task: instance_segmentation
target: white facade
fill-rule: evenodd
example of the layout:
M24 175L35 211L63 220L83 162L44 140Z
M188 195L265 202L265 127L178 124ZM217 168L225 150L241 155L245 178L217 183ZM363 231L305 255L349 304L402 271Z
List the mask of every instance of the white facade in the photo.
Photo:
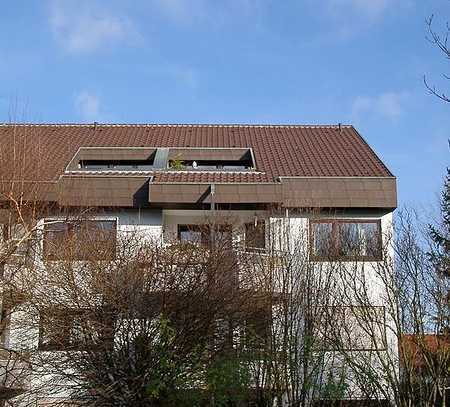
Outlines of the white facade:
M124 210L109 211L89 216L95 219L116 220L118 235L137 234L141 240L163 245L170 244L178 239L178 225L199 225L216 223L232 225L233 241L237 248L245 239L245 224L265 221L266 228L266 251L271 252L289 252L294 255L308 259L310 252L310 219L331 218L341 220L381 220L384 255L391 258L382 261L392 262L393 253L389 243L392 236L392 213L379 211L348 211L344 214L322 215L313 215L306 213L285 212L276 214L258 210L215 211L163 209L144 209L136 210ZM17 350L23 350L32 353L38 349L39 333L34 324L32 328L22 326L24 321L40 317L25 304L11 315L9 329L5 338L5 347ZM366 281L370 289L369 296L372 306L386 307L386 293L376 271L376 262L348 262L353 267L360 268L366 276ZM273 279L272 291L288 292L298 289L295 281L285 279L283 267L280 265L276 272L280 274ZM23 384L25 388L40 387L45 379L54 380L45 373L29 376L24 372L25 378ZM386 331L387 352L398 352L394 329ZM261 288L262 280L257 276L251 276L250 280L242 281L243 285L253 284L253 289ZM348 305L350 287L341 286L342 290L346 291L346 295L341 297L343 304ZM45 265L38 256L34 258L37 269L45 270ZM339 359L338 352L328 352L326 358L330 361ZM319 273L326 272L328 265L322 261ZM277 312L276 306L272 311L275 317ZM57 220L58 216L46 219ZM48 357L53 357L51 352L47 352ZM65 397L62 390L60 397ZM261 256L268 255L260 252ZM59 394L52 394L53 398Z

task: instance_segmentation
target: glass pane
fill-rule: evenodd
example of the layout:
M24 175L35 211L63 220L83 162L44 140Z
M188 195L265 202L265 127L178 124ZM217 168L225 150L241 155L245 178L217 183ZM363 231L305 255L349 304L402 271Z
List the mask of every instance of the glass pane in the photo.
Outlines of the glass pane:
M114 257L116 245L116 221L100 220L88 220L77 223L72 226L72 237L71 242L73 250L73 258L79 260L99 260L110 259Z
M60 349L63 347L68 345L68 327L70 324L70 318L61 312L53 311L45 312L40 316L40 347L51 349Z
M332 227L332 223L326 223L318 222L312 224L313 230L313 255L322 258L327 258L333 256L333 250Z
M362 222L358 223L339 223L339 242L340 252L339 254L345 257L377 257L379 254L379 241L378 224L374 222L369 222L365 223Z
M230 248L230 247L232 243L232 227L229 225L218 225L215 229L214 240L215 238L215 244L219 246L219 247Z
M97 221L90 221L90 226L96 229L96 230L100 230L106 232L115 232L116 228L116 221L103 220Z
M256 309L248 312L245 319L245 345L248 350L262 350L267 341L269 340L271 331L270 327L271 321L271 315L269 309Z
M44 254L45 258L50 259L60 259L64 258L65 243L67 242L68 238L68 224L64 222L59 222L55 223L50 223L45 225L44 232Z
M183 242L188 242L197 243L201 242L202 233L199 231L187 230L183 230L185 231L180 231L180 240Z
M379 223L360 223L360 233L363 252L363 255L373 257L380 257L380 244Z
M338 225L339 229L339 255L342 256L347 257L347 256L351 257L360 255L360 248L359 250L360 243L359 228L357 223L341 223Z
M203 225L178 225L178 232L179 240L184 243L205 244L209 243L209 230L207 226Z
M45 226L44 247L44 255L47 260L95 260L110 259L114 257L116 248L116 221L102 220L83 220L83 221L67 223L65 222L52 223Z
M256 225L253 223L249 223L245 224L245 245L246 249L258 249L260 250L265 249L266 240L265 242L265 222L259 221Z

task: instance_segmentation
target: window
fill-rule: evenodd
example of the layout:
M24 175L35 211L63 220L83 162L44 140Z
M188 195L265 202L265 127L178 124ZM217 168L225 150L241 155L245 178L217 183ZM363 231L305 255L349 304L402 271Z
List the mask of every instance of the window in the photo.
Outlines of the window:
M266 246L265 227L265 221L259 221L256 223L245 223L245 250L249 252L258 252L265 251Z
M209 225L184 225L180 224L178 227L178 238L181 243L199 244L208 246L212 243L217 247L227 249L232 247L232 226L225 224L218 224L213 227Z
M10 318L11 314L11 310L8 306L8 305L5 300L2 306L2 307L0 315L0 346L4 347L7 346L7 342L9 335Z
M213 235L214 244L217 248L226 249L232 249L232 226L227 224L219 224L214 226Z
M0 224L0 242L6 242L8 239L8 226L5 224Z
M385 308L381 306L336 306L332 307L323 307L316 319L316 337L318 341L318 347L322 350L334 351L343 350L384 350L386 342L385 331Z
M208 225L196 225L192 224L188 225L183 225L179 224L178 227L178 238L182 243L195 244L201 244L205 245L209 244L210 238L210 230Z
M333 255L333 223L317 222L312 223L313 236L312 247L312 252L315 258L325 258L329 257Z
M13 223L6 225L0 225L0 242L4 242L9 249L8 255L4 258L2 263L7 264L20 264L24 262L30 264L33 253L32 251L33 247L32 242L35 235L29 232L27 228L28 226L21 223ZM0 263L0 273L3 266Z
M345 260L377 261L382 259L381 224L380 220L314 220L310 222L310 251L312 259L318 261L326 261L339 259Z
M42 311L40 318L39 343L39 350L86 350L100 347L102 345L111 346L113 339L112 331L113 321L112 314L101 309L94 311L90 310L56 309Z
M212 171L247 171L254 167L251 161L232 161L210 160L184 160L177 158L175 158L171 160L170 159L168 165L169 169L179 170L183 169L184 170Z
M147 160L81 160L79 163L79 167L81 170L94 171L144 171L152 170L154 162L152 158Z
M259 351L264 349L270 339L271 331L271 313L269 307L259 307L246 311L244 316L243 327L243 333L244 345L247 350L254 351Z
M182 162L186 169L192 170L209 171L207 170L234 171L243 171L247 170L252 167L250 163L243 161L219 161L193 160L187 160Z
M43 241L44 257L47 260L110 260L115 257L117 221L109 220L83 220L78 222L48 221L44 228L44 243Z

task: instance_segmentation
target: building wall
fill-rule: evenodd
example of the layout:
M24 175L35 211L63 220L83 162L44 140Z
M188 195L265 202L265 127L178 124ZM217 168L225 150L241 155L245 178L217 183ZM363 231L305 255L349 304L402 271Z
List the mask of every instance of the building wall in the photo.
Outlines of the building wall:
M146 209L138 210L131 210L103 211L96 216L101 219L117 219L118 233L124 235L137 233L140 238L160 244L169 244L177 239L177 224L203 224L212 222L233 225L234 242L239 243L243 238L244 223L265 220L267 227L267 247L274 252L284 250L307 259L309 252L309 218L318 216L316 214L285 212L277 214L261 211L210 211ZM11 348L24 348L32 350L37 348L39 335L36 329L27 329L24 325L25 320L39 318L36 314L25 306L11 317L11 327L7 342ZM328 218L345 219L381 219L384 246L388 246L392 235L392 213L359 210L346 213L345 216L336 214L324 216ZM357 265L363 269L371 288L370 295L374 305L385 305L385 293L379 279L376 275L374 265L369 262L365 262ZM390 332L388 338L389 352L396 352L397 346L394 333ZM37 258L36 266L44 271L46 266ZM286 290L285 286L273 286L273 290ZM274 281L281 281L283 271L281 266L278 271L281 276ZM393 247L388 247L388 256L393 256ZM32 378L32 381L48 379L44 374L41 378ZM269 238L269 230L273 238ZM330 360L334 358L330 352ZM63 397L64 391L59 395Z

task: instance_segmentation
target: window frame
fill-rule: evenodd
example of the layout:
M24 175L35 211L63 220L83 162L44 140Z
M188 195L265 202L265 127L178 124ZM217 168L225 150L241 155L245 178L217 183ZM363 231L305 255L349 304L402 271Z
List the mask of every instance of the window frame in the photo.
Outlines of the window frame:
M180 244L187 244L207 246L211 243L211 231L209 225L205 224L177 224L177 238ZM184 240L184 242L181 238L181 233L187 231L200 232L201 236L200 237L200 241L196 241Z
M15 259L19 258L23 258L27 260L32 260L34 256L32 252L31 254L33 244L32 240L35 236L34 231L27 240L23 241L21 245L17 245L14 251L9 258L3 264L13 263ZM13 230L13 228L22 228L24 233L28 233L27 229L20 222L15 224L0 224L0 242L5 242L3 243L12 242L17 243L21 240L23 236L18 236L13 233L18 230Z
M51 352L70 351L87 351L100 349L103 344L109 347L113 345L114 339L114 330L113 332L114 317L113 313L105 313L108 319L102 320L93 318L88 315L92 310L88 309L58 308L49 308L42 311L39 316L38 350ZM98 343L92 342L72 342L70 333L76 318L93 321L102 324L101 329L98 333L100 339ZM63 337L61 343L54 342L47 344L43 343L45 336L49 334L46 330L48 326L59 317L70 319L71 325L64 326ZM105 322L109 323L108 327ZM110 334L108 337L108 331Z
M321 219L309 219L309 253L311 261L320 262L345 261L352 261L375 262L383 260L381 219L366 219L362 218L342 219L325 218ZM344 224L360 224L358 223L377 224L377 255L355 255L351 256L347 255L339 255L339 251L341 244L339 237L339 225ZM314 254L314 224L326 223L331 224L332 228L331 234L332 238L331 245L331 252L329 256L322 256Z
M149 159L89 159L79 160L78 164L79 170L86 171L95 171L99 172L104 171L151 171L154 167L154 157Z
M89 218L71 221L70 219L66 218L47 218L43 219L41 227L42 237L42 242L41 247L42 257L43 261L47 262L68 261L88 261L92 260L99 261L110 261L115 259L117 250L117 237L119 225L119 221L117 217L95 217L93 218ZM46 233L52 230L46 230L47 226L52 226L45 222L54 222L58 224L72 225L72 228L69 227L65 233L68 233L72 236L76 235L70 231L74 229L73 225L77 223L88 222L114 222L115 226L114 241L114 249L111 258L97 258L99 259L80 258L83 256L77 256L61 258L54 258L54 256L49 257L49 255L45 252L48 250L46 247L48 243L46 243Z
M273 309L268 305L259 305L243 310L240 324L238 324L240 332L240 344L246 352L257 354L264 351L269 345L271 341L273 322Z
M244 225L244 251L247 253L266 253L267 251L267 223L265 219L261 220L258 220L258 223L255 227L254 222L245 222ZM260 227L261 223L262 225L263 231L264 247L248 246L247 241L247 226L250 225L256 229L256 228Z

